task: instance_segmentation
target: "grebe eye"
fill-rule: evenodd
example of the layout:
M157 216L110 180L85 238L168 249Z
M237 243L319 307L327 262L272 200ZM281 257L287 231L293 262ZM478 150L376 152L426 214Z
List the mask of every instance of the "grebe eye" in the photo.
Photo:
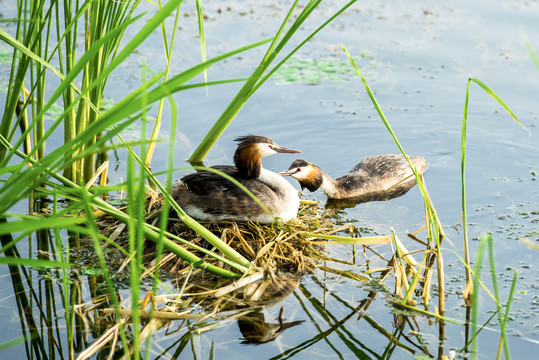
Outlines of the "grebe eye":
M296 172L301 172L301 168L297 168Z

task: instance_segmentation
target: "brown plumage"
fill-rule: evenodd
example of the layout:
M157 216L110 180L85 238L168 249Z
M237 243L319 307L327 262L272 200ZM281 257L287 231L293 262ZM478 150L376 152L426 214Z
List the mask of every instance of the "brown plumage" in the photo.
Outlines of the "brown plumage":
M263 223L270 223L274 221L274 217L279 217L286 221L296 217L299 204L299 198L295 189L290 183L277 174L263 168L260 158L278 153L299 153L300 151L286 148L279 145L267 137L254 135L250 135L236 138L239 143L234 156L235 166L214 166L213 169L220 171L233 178L250 191L270 210L270 215L237 185L218 174L206 170L184 176L180 181L173 185L172 196L177 203L188 215L199 220L210 221L246 221L251 220Z
M330 176L315 165L302 159L295 160L288 170L280 173L284 176L292 176L298 180L303 190L305 188L312 192L321 187L329 199L366 199L371 200L386 199L402 195L416 184L416 180L405 158L401 155L384 154L366 157L347 174L334 180ZM423 173L427 166L424 157L409 157L419 173Z

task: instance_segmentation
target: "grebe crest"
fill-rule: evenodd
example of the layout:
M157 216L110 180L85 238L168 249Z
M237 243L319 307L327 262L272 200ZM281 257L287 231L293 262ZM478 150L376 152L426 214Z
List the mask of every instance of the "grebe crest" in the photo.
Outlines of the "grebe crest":
M264 136L256 135L248 135L246 136L238 137L234 140L239 143L234 155L234 163L241 176L247 179L255 179L259 177L262 167L260 158L279 153L299 153L299 151L282 147L269 138Z

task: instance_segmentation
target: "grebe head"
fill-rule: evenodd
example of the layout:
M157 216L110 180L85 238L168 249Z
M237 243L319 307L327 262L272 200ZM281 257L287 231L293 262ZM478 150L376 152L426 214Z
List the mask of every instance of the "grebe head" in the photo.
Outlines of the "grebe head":
M312 192L316 191L322 185L323 179L323 174L320 168L313 164L309 162L302 159L296 159L291 165L288 170L279 173L280 175L285 176L290 176L298 180L301 186L302 190L305 188Z
M259 177L261 170L261 158L278 153L301 153L301 151L288 148L279 145L267 137L256 135L248 135L234 139L239 143L236 151L234 155L234 163L240 174L247 179L254 179Z

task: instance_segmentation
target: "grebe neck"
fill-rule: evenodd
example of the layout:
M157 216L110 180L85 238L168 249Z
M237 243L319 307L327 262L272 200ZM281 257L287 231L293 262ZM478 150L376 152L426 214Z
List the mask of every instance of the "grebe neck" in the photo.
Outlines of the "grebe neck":
M335 197L339 193L338 186L337 182L333 179L326 173L321 170L320 171L322 180L320 186L320 187L325 194L327 196L330 198Z
M257 144L250 144L243 146L238 146L238 147L234 155L234 163L238 171L242 178L249 179L255 179L259 177L261 173L262 166L261 161L261 156L258 151Z
M297 217L297 213L300 203L298 192L291 183L284 179L281 175L261 167L259 176L256 180L263 183L273 190L273 191L281 200L279 205L280 209L280 213L278 215L284 222Z
M261 167L260 170L260 174L256 180L263 183L272 189L276 193L288 196L294 195L293 198L297 198L299 199L297 191L290 182L286 181L283 177L276 173Z

